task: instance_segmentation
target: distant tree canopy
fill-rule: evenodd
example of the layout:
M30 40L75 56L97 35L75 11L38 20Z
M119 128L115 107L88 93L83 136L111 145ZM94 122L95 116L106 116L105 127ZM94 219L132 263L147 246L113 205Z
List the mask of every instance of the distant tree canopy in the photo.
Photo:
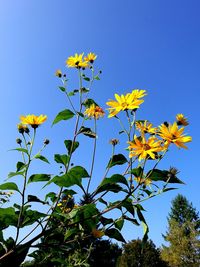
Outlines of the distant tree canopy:
M137 239L132 241L128 243L123 246L123 253L120 259L118 266L121 267L165 267L169 266L160 258L160 253L159 249L157 249L154 243L150 240L145 243L144 244L141 240Z
M199 217L198 213L191 203L182 195L178 195L172 202L172 206L171 211L168 218L168 224L169 224L167 233L164 236L165 241L169 242L169 247L163 245L161 253L162 259L168 262L171 267L200 267L200 239L199 241L200 234L199 227L200 229L199 221Z

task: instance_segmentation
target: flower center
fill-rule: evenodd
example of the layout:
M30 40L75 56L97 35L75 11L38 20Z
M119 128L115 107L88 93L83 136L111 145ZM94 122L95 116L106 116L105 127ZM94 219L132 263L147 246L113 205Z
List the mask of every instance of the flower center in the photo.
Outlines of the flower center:
M145 151L151 149L151 148L148 144L144 144L143 147Z

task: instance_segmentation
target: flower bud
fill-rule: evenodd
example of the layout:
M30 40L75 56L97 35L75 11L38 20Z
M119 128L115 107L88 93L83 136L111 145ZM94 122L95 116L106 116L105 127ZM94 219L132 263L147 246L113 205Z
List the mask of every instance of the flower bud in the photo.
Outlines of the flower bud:
M113 139L111 139L109 143L113 145L114 146L116 146L119 142L119 140L115 138Z
M21 145L22 141L20 138L17 138L16 141L17 144Z
M49 139L45 139L44 141L44 145L48 145L50 143Z

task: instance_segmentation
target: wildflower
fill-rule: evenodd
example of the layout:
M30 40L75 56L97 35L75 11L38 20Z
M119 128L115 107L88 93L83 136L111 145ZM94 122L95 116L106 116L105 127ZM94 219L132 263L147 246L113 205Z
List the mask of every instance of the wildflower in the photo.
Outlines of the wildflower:
M59 68L57 71L56 69L55 75L60 78L62 77L62 72Z
M170 143L174 143L177 147L182 148L180 147L187 149L187 147L183 144L189 142L192 140L191 136L185 136L185 134L183 134L184 128L185 127L179 128L176 122L174 122L172 126L172 124L170 124L167 126L164 124L163 123L160 127L159 125L160 132L158 133L160 137L162 137L165 141L166 139L166 144L168 147Z
M157 130L157 128L153 128L152 125L152 123L150 123L146 120L143 122L139 122L141 121L136 122L136 128L142 133L144 133L155 134Z
M86 115L90 118L91 117L95 118L96 119L97 119L104 116L105 113L102 108L94 104L93 104L89 106L90 107L86 109L84 113Z
M92 235L97 238L101 238L104 234L104 232L100 230L98 230L95 228L93 229L92 230Z
M66 61L66 65L69 67L76 68L84 68L89 67L88 63L87 61L83 61L83 57L84 53L80 54L77 54L77 52L74 56L70 56Z
M30 114L26 116L20 116L20 119L23 124L27 124L31 126L32 128L36 129L38 126L46 121L47 117L46 115L42 115L42 114L38 116L32 114L31 116Z
M186 126L189 124L187 118L183 116L185 115L182 114L177 114L176 118L177 122L177 125L181 125Z
M115 100L111 100L106 103L108 106L112 106L109 108L108 109L110 113L108 117L112 117L117 115L120 111L129 110L133 110L139 108L140 104L141 104L145 101L139 98L142 98L145 94L145 90L133 90L132 93L129 93L125 95L122 94L121 96L117 94L115 94L116 102Z
M158 152L163 151L163 147L161 145L161 141L154 137L150 137L146 142L145 138L140 138L135 135L134 138L135 139L131 142L127 142L131 145L127 148L130 150L129 157L132 158L133 156L137 156L139 157L139 161L143 159L145 159L149 157L153 159L157 158L156 157L156 152Z
M20 122L17 126L19 133L23 134L25 131L25 133L29 133L30 130L29 129L27 126L21 123Z
M85 58L84 56L84 60L87 62L90 62L92 64L97 57L98 56L93 53L88 53L88 54Z

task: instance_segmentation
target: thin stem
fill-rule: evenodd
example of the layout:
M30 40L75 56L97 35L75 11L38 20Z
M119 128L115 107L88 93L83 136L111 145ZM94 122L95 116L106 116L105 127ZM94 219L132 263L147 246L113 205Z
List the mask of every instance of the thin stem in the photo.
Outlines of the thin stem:
M90 174L88 183L86 192L88 193L92 177L94 166L96 151L97 138L95 136L94 141L94 145L93 150L92 161ZM94 120L94 132L96 136L97 130L97 122L95 117Z

